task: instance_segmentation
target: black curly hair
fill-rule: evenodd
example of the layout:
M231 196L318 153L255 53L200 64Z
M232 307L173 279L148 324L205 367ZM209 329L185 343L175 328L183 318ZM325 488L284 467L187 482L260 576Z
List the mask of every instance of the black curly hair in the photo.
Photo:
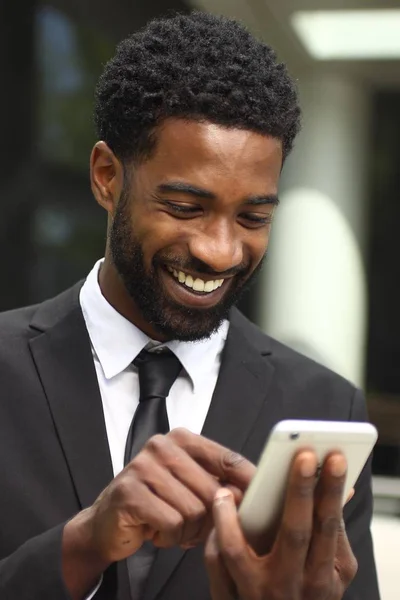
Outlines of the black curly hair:
M281 139L284 159L290 151L300 126L300 114L296 86L282 63L278 63L274 51L267 45L257 40L239 22L223 17L195 11L187 15L179 14L169 18L154 19L143 29L133 34L118 45L115 56L107 63L96 88L94 118L99 138L105 141L122 162L149 158L156 142L156 127L169 117L211 122L221 125L246 129Z

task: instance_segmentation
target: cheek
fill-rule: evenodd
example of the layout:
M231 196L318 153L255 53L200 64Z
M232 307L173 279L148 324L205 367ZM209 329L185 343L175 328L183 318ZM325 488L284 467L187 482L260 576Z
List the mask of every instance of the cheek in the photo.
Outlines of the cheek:
M270 236L270 231L271 227L269 224L268 228L261 229L251 232L254 234L247 241L247 246L251 263L254 270L257 266L263 258L267 250Z
M138 240L141 246L143 252L145 264L147 268L151 267L154 256L158 254L162 256L170 254L174 256L183 256L187 254L187 241L190 234L184 221L173 221L172 219L164 218L163 215L154 216L150 219L141 222L140 233L138 230Z

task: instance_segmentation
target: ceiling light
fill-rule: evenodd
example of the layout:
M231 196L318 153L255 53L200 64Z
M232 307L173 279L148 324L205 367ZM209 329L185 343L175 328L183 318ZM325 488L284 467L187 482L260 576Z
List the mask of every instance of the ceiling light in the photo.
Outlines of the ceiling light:
M316 11L297 11L291 17L292 26L311 56L317 60L348 59L400 59L400 9L378 9L376 10L338 10Z

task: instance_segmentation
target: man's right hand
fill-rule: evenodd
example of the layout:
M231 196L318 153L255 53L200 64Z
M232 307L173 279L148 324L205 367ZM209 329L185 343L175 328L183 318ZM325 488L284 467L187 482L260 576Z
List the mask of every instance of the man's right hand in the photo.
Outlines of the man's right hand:
M255 471L255 466L240 456L212 441L183 429L175 429L165 436L155 436L149 440L143 449L110 484L100 495L93 505L80 513L65 525L63 543L63 571L66 585L73 600L81 600L95 584L103 571L112 563L123 559L134 553L146 540L151 539L157 547L166 547L178 545L189 547L205 540L210 530L213 501L218 488L230 486L238 504Z

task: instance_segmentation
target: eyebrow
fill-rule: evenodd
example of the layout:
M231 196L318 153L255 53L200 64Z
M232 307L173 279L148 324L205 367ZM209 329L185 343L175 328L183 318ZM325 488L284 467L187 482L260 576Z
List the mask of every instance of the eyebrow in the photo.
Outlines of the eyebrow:
M278 195L274 194L269 194L265 196L252 196L248 198L245 200L245 204L256 205L264 205L268 204L277 206L279 204L279 200Z
M200 198L215 199L216 195L211 192L202 188L199 188L190 184L185 183L181 182L170 182L158 185L158 191L163 192L181 192L195 196Z
M157 186L158 191L162 193L175 192L188 194L203 199L216 199L216 195L212 192L187 183L179 182L169 182L167 183L163 183ZM266 194L268 195L252 196L246 198L243 203L251 205L279 205L279 200L277 194Z

